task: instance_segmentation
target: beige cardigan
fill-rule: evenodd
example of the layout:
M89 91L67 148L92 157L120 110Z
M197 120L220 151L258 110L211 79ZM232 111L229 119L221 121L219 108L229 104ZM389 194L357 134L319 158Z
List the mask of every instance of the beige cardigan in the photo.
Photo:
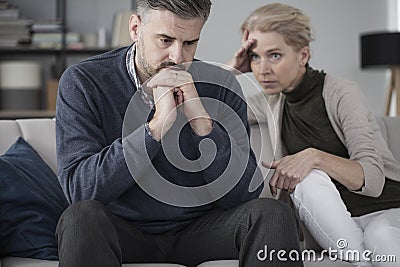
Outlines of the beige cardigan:
M378 125L372 113L368 110L365 98L358 87L354 82L326 75L322 94L330 121L338 137L346 147L351 160L355 160L359 162L363 169L365 177L365 183L361 190L353 192L363 195L374 197L378 197L381 193L384 185L385 177L400 182L400 165L396 161L387 146L383 138ZM281 138L281 127L284 96L282 93L274 95L268 95L261 93L247 98L248 106L248 115L250 123L267 123L271 144L275 151L275 160L287 155L285 147Z

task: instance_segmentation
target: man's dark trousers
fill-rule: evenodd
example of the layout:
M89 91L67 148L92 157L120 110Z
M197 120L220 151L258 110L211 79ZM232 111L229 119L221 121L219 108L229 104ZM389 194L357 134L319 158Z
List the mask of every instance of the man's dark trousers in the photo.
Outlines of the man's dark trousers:
M180 264L192 267L206 261L219 260L239 259L240 266L250 267L265 266L303 266L301 261L295 262L278 260L277 255L278 250L284 250L286 259L290 251L295 250L300 252L296 220L293 211L283 202L277 200L261 198L250 201L239 206L228 210L216 209L196 219L188 225L182 228L159 234L150 234L139 230L126 220L111 213L104 205L97 201L91 200L79 202L70 206L62 215L57 226L56 235L58 241L60 262L59 267L86 267L90 266L103 267L117 267L124 263L159 263L166 262Z

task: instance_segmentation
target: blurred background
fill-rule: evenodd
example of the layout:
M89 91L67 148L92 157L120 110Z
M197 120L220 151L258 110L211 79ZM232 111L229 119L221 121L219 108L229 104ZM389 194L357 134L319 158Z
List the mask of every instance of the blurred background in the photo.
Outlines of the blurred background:
M58 77L67 66L84 58L130 43L127 21L135 6L135 0L9 0L0 2L0 118L46 116L53 116ZM360 35L366 33L388 31L400 31L400 0L283 0L279 2L295 6L303 10L310 18L315 41L311 44L311 66L331 74L354 80L366 95L369 106L375 115L383 115L387 91L389 84L389 68L360 69ZM200 40L196 57L203 60L221 63L227 62L239 47L241 41L240 26L253 9L271 2L259 0L244 1L240 0L212 0L213 5L209 19L205 25ZM245 95L256 93L258 89L244 83ZM39 73L30 77L25 73ZM23 77L30 80L20 83Z

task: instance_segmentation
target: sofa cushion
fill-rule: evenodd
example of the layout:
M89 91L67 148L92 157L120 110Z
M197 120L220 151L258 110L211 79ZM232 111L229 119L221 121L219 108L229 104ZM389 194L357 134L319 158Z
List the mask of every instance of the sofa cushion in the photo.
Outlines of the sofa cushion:
M57 246L54 234L58 219L63 210L67 207L67 202L56 177L54 173L33 148L22 138L18 138L18 140L8 149L4 155L0 156L0 252L0 256L8 255L22 257L30 257L40 259L58 259Z
M399 140L400 124L400 118L396 117L382 117L378 118L378 123L380 127L382 134L390 149L395 159L399 162L400 162L400 144Z
M52 261L32 259L15 257L7 257L2 259L2 265L0 265L0 267L24 267L22 266L31 267L58 267L59 263L58 261ZM184 267L186 266L176 264L160 263L154 263L156 264L148 263L142 263L138 264L122 264L122 267ZM222 266L225 267L236 267L239 265L235 265L227 266ZM214 266L218 266L220 265L216 265Z

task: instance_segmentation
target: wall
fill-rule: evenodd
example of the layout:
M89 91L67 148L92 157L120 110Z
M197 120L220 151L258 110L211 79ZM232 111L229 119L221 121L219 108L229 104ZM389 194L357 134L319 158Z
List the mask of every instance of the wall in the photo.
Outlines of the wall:
M390 1L389 2L388 9L393 12L389 12L388 17L389 28L400 32L400 0L392 0ZM396 98L395 93L392 98L391 105L390 114L388 115L392 116L396 116L396 104L395 100ZM388 81L390 78L390 72L388 72Z
M100 27L106 28L107 36L107 40L110 44L111 37L112 27L114 16L117 12L128 10L131 8L131 0L67 0L67 8L68 20L67 22L70 28L83 34L87 34L96 33ZM128 32L128 24L126 28Z
M323 69L328 73L353 80L358 83L365 95L373 113L377 115L382 115L384 111L384 105L388 83L386 70L382 69L360 70L360 58L359 39L360 33L389 29L394 26L392 13L396 14L392 7L397 0L338 0L332 1L310 0L305 1L287 0L280 1L300 8L310 17L315 41L311 44L312 53L311 64L314 68ZM248 15L256 8L269 2L262 0L243 1L239 0L214 0L211 15L204 28L198 48L197 57L206 60L220 62L227 62L239 46L241 38L239 30L241 24ZM389 21L389 13L392 21Z
M315 41L311 44L312 52L311 66L322 69L331 74L351 79L358 83L367 97L370 107L374 114L379 115L383 114L385 100L388 83L388 71L383 69L361 70L360 65L359 37L361 33L388 29L392 30L396 28L399 20L396 10L399 9L399 0L337 0L333 1L309 0L300 1L292 0L282 0L281 2L297 6L310 16L314 32ZM239 31L240 25L250 12L260 6L270 2L263 0L253 0L249 1L237 0L212 0L213 5L210 17L204 28L196 57L205 60L223 62L229 60L240 44L241 37ZM67 19L71 30L80 32L85 34L97 32L99 27L106 27L109 37L114 12L124 10L130 7L135 0L67 0ZM21 13L30 15L32 19L43 18L52 18L42 14L54 14L56 0L8 0L21 6Z

